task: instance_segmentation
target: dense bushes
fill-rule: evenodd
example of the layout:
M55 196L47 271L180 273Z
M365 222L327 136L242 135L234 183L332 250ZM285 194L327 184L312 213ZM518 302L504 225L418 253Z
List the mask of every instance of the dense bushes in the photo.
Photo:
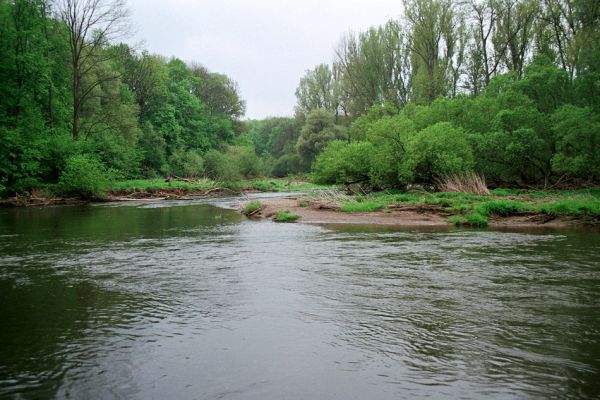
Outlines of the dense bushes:
M558 181L587 182L600 180L600 115L593 108L567 104L573 97L574 86L559 68L541 59L533 62L519 81L512 72L497 76L482 94L474 97L439 98L429 105L408 104L399 111L389 107L374 106L371 111L357 119L349 128L350 143L332 142L317 158L313 167L313 175L319 182L344 183L361 179L380 187L398 187L413 183L434 183L438 177L474 172L483 174L488 182L494 185L518 185L547 184Z
M106 189L115 177L114 171L108 169L96 158L92 156L84 154L71 156L67 161L64 170L61 174L59 179L58 190L60 194L69 195L75 195L87 198L95 198L102 197Z

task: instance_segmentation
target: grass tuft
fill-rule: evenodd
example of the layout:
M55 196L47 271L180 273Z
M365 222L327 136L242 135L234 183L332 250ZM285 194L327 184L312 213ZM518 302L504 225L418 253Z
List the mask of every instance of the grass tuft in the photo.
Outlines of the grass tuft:
M300 218L300 216L296 214L290 213L290 211L288 210L283 210L276 213L274 221L279 222L294 222Z
M481 195L490 195L484 176L471 172L469 173L465 173L446 176L438 180L436 184L441 192L458 192Z
M486 227L488 224L488 220L486 216L477 211L472 212L466 216L466 221L465 225L467 225L477 227Z
M600 218L600 200L593 200L560 200L549 203L541 207L541 211L542 213L554 216L572 216L581 217L586 216Z
M248 202L243 209L242 213L248 216L253 214L262 208L262 205L260 201L254 200L249 202Z
M380 209L384 206L384 203L377 201L362 201L360 202L346 202L340 207L340 211L349 213L368 212L373 212Z

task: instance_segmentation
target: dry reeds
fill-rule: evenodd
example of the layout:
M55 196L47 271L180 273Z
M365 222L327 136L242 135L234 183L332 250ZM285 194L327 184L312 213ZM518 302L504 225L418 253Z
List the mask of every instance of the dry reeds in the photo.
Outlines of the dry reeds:
M441 178L436 181L436 185L441 192L462 192L470 194L483 195L490 195L490 192L486 185L485 176L472 172L450 175Z

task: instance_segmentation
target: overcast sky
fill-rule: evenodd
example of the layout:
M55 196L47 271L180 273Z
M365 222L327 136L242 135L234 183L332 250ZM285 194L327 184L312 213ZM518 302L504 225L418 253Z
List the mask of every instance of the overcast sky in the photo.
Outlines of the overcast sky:
M333 51L343 34L351 30L357 32L383 23L392 18L398 18L401 13L401 0L169 0L129 0L128 4L135 33L129 43L142 42L142 47L153 53L177 57L187 62L197 61L212 71L226 74L238 82L242 96L247 102L247 118L292 115L295 102L294 92L304 71L322 62L332 62Z

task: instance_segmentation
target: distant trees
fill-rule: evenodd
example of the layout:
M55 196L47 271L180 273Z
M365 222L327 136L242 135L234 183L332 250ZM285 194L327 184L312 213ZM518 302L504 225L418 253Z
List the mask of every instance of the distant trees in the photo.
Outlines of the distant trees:
M213 148L244 160L244 172L250 174L253 151L230 149L240 137L245 106L235 82L225 75L214 73L197 66L135 50L126 45L113 43L127 31L128 15L124 0L0 0L0 51L3 56L0 62L0 195L26 191L41 184L57 183L63 175L63 188L78 175L96 178L100 173L122 178L164 175L200 176L205 174L205 155ZM83 169L93 169L95 173L83 174Z
M346 123L365 113L372 106L386 104L401 107L410 102L429 104L439 96L476 95L482 92L496 76L511 71L521 80L527 66L535 56L542 55L566 71L570 81L578 80L579 90L585 90L597 104L598 87L592 83L597 79L600 68L597 45L600 41L600 4L595 1L573 0L469 0L404 0L405 15L398 21L391 21L363 32L345 35L335 51L335 59L331 67L323 64L308 72L301 80L296 93L298 99L297 110L306 115L311 109L325 108L350 118L339 121Z

